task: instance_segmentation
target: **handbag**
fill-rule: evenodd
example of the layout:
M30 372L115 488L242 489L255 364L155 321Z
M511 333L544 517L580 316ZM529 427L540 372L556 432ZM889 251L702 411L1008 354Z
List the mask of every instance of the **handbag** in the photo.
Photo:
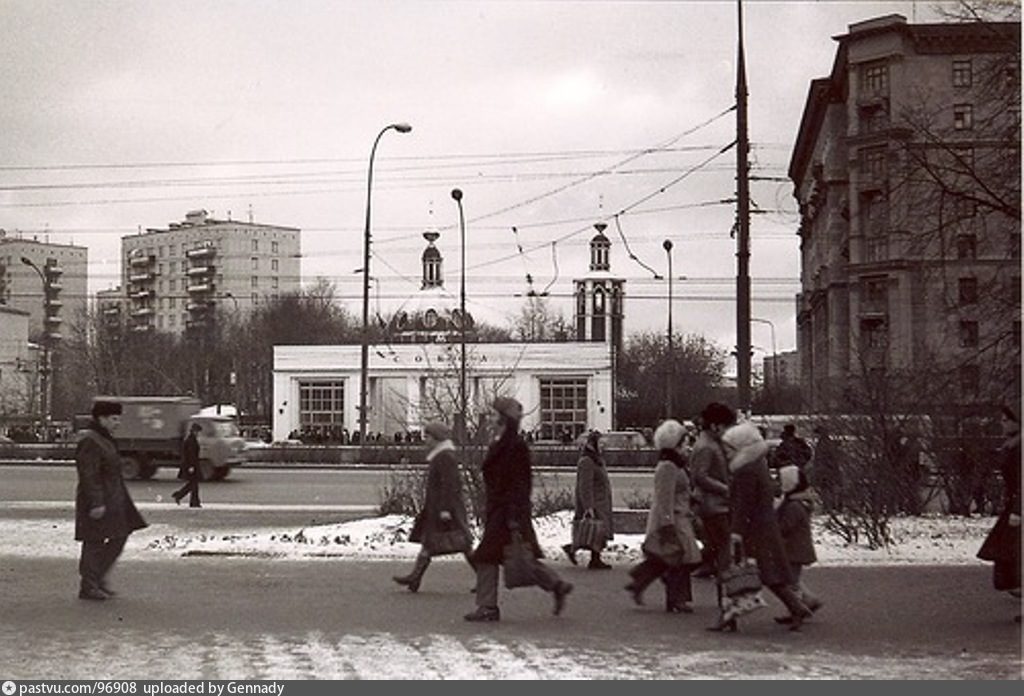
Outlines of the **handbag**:
M759 571L756 563L745 555L742 543L738 543L735 547L733 557L733 562L730 567L721 572L720 580L724 594L732 599L740 596L759 592L762 587Z
M608 528L606 522L595 518L586 517L573 521L572 532L572 545L574 549L588 549L594 551L599 551L603 549L608 539Z
M536 577L536 559L531 545L523 540L519 532L514 532L510 542L503 548L503 560L505 585L509 589L532 586L537 584Z
M443 524L440 530L430 535L429 540L429 550L432 555L441 555L465 552L470 550L472 543L469 534L454 521L448 521Z

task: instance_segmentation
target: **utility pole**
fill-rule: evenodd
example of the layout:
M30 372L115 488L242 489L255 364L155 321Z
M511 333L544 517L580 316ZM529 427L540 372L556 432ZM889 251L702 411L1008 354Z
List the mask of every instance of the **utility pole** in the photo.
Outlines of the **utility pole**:
M736 94L737 114L736 120L737 130L736 149L737 155L737 286L737 339L736 348L738 395L738 408L748 413L751 405L751 390L750 386L751 368L750 304L749 247L750 219L747 102L747 90L744 49L742 0L737 0L738 20L738 52Z

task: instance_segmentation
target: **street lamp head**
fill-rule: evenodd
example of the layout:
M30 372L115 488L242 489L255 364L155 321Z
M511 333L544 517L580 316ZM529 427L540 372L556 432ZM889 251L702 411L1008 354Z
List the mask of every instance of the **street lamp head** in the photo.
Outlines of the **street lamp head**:
M411 131L412 127L410 124L403 122L397 123L391 125L392 128L401 133L407 133Z
M23 255L20 259L22 264L30 266L34 266L35 265L32 260L24 256Z
M663 241L663 247L666 252L671 252L672 248L673 248L673 244L671 240L667 239Z
M454 200L459 201L463 198L463 193L459 188L454 188L451 192L451 196Z

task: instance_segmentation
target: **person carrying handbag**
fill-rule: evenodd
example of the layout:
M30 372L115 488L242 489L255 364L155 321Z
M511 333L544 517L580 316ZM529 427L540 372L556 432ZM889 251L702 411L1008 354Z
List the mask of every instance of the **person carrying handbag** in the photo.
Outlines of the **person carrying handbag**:
M599 430L592 430L587 436L578 460L575 493L575 507L573 525L573 541L561 547L572 564L577 566L576 551L586 548L590 550L590 560L587 568L593 570L606 570L612 567L601 559L601 552L607 543L614 535L612 508L612 491L609 477L602 454L604 449Z
M553 613L557 616L563 611L567 595L572 591L573 585L564 581L551 569L538 560L542 555L532 524L531 515L532 476L530 451L519 432L523 412L521 404L513 398L499 397L493 403L489 421L496 436L489 447L482 466L485 494L485 519L483 535L471 558L477 572L476 609L463 617L470 622L495 622L501 620L498 605L498 567L512 560L505 557L515 550L516 570L525 567L532 583L551 593L554 599ZM509 583L509 567L506 567L506 584L510 586L525 586L521 578ZM525 562L521 553L525 546L527 552Z
M455 456L456 448L451 439L451 432L444 423L432 422L425 425L423 429L428 452L426 456L428 467L424 504L414 523L409 540L421 543L421 548L411 572L405 576L393 576L394 582L407 587L411 592L417 592L433 556L457 553L463 553L472 568L469 554L472 544L472 537L467 520L467 514L462 495L459 463Z
M701 553L697 545L690 506L691 488L683 453L687 433L683 425L671 419L660 424L654 434L654 444L659 450L659 460L655 468L654 493L643 544L644 560L630 571L632 581L625 587L637 605L643 605L643 593L652 582L660 577L665 583L666 613L692 613L692 592L690 573L701 561Z

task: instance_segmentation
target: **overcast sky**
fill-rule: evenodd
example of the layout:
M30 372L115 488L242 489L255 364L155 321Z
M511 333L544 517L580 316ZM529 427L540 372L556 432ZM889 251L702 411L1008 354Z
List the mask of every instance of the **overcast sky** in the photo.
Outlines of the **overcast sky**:
M615 222L641 262L665 274L664 238L673 240L675 283L674 324L680 332L701 332L729 349L735 341L733 207L734 150L713 157L735 138L734 99L737 12L735 2L366 2L260 1L145 2L0 0L0 85L0 229L89 246L91 293L117 284L120 236L181 220L190 209L302 229L303 278L329 277L358 316L367 161L373 138L388 123L408 121L411 134L386 133L377 152L373 200L374 261L382 312L418 289L423 229L441 227L447 285L458 292L458 213L449 191L461 187L466 214L469 300L477 315L498 324L521 303L530 272L537 292L551 284L552 303L570 314L571 279L586 271L586 246L596 221L608 222L613 269L627 280L627 330L664 330L667 285L628 257ZM851 23L893 12L921 22L935 19L929 3L904 2L751 2L744 5L754 176L784 178L810 80L830 73L838 35ZM753 315L774 321L779 351L795 347L794 296L799 286L797 220L790 182L767 180L751 184L758 213L752 222ZM753 326L753 343L760 350L772 349L767 325Z

